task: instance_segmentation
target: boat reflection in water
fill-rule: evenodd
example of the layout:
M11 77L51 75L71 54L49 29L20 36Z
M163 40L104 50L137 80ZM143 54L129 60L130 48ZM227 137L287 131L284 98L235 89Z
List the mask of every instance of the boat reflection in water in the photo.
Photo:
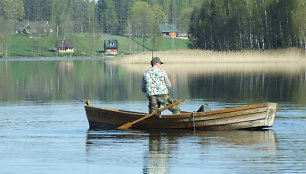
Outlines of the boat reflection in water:
M274 168L272 160L276 158L276 138L273 130L251 131L242 130L228 131L208 131L170 130L164 131L145 132L127 131L89 131L87 135L87 150L88 156L101 156L97 159L106 168L111 167L115 162L119 166L126 168L132 166L143 165L142 171L146 174L160 174L189 172L186 169L191 169L195 171L204 171L225 172L234 168L238 172L243 172L246 168L251 171L259 167L264 170L270 171ZM241 166L247 167L242 170ZM271 162L266 162L268 160Z

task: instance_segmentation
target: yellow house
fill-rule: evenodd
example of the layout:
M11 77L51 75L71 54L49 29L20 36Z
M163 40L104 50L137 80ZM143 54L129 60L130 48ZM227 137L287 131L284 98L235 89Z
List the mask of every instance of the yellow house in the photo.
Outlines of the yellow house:
M57 41L57 51L60 53L74 53L73 41L69 40L60 40L62 41Z

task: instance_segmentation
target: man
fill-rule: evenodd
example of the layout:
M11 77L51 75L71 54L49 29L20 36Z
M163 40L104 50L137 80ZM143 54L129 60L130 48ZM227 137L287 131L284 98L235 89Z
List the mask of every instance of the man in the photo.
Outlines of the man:
M159 108L161 104L165 106L166 106L175 102L174 99L169 96L168 88L172 86L165 71L160 68L161 64L163 64L159 57L153 57L151 61L152 68L148 69L143 75L142 91L145 92L148 98L149 102L149 113L151 113L155 111ZM168 109L174 114L179 114L180 109L177 105L170 108Z

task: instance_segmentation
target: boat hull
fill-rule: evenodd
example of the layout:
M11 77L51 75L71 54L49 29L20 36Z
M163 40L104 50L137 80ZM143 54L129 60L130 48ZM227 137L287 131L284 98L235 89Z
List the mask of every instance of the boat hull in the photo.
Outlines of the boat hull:
M258 104L245 106L206 112L185 112L175 115L162 115L162 118L155 116L150 117L135 124L130 129L186 129L217 130L240 129L260 129L273 126L278 104L276 103L262 103ZM85 106L86 113L90 128L91 129L115 129L122 125L136 120L148 114L143 113L120 110L104 108L89 106Z

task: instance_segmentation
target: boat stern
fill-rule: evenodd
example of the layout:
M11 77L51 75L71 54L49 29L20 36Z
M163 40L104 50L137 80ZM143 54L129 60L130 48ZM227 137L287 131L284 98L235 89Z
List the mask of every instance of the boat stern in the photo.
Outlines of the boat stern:
M266 120L265 125L267 127L272 127L274 123L276 112L278 108L278 104L276 103L269 103L267 110Z

